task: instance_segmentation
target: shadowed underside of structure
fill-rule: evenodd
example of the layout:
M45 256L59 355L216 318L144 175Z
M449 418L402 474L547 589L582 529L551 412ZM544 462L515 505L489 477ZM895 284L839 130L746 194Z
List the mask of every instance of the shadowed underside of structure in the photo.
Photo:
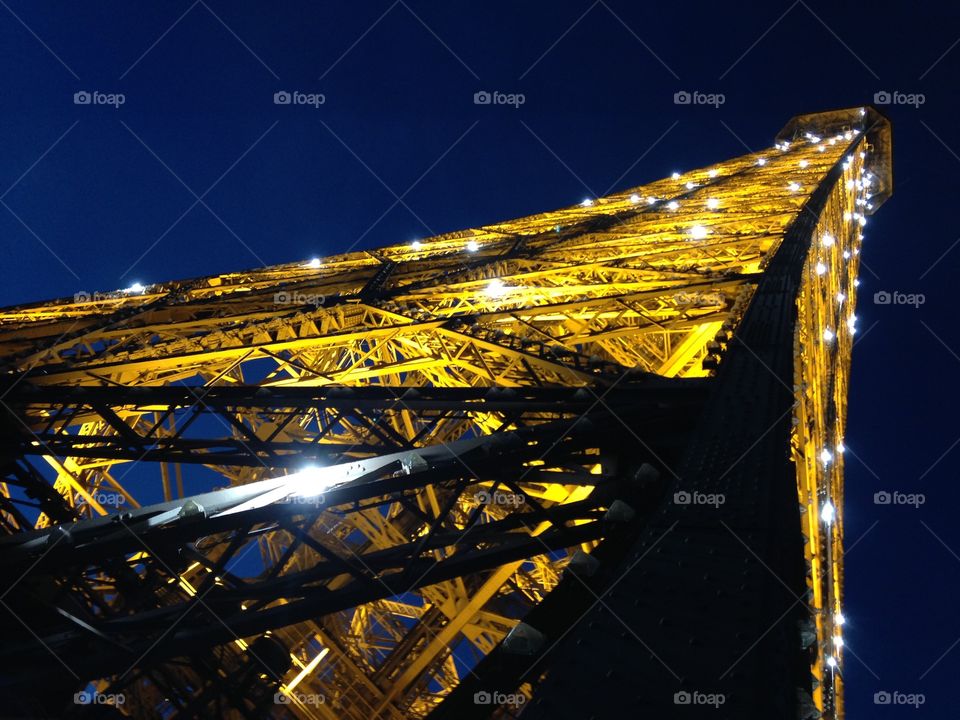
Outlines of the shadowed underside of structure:
M889 123L871 108L794 117L769 149L560 210L398 245L237 273L76 296L0 310L0 462L0 579L5 589L0 695L23 716L83 715L91 698L133 717L451 718L514 714L535 718L668 717L710 709L713 717L842 717L843 434L860 248L866 219L892 192Z

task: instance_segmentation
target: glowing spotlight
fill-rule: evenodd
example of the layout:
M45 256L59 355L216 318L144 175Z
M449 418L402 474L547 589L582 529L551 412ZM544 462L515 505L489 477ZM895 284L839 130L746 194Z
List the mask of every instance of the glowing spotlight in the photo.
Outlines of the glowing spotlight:
M507 286L500 279L496 278L489 282L486 289L486 293L490 296L496 298L502 297L508 290Z
M831 525L835 517L836 512L834 506L830 500L827 500L823 505L820 516L823 522L828 525Z

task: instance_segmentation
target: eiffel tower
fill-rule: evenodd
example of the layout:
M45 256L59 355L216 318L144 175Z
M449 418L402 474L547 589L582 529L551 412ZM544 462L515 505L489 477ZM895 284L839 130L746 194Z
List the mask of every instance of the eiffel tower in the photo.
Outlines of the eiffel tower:
M795 116L764 150L550 212L380 248L207 277L72 296L0 310L0 529L0 584L3 594L0 694L11 717L163 717L379 719L656 717L843 718L843 442L863 225L892 191L890 125L868 107Z

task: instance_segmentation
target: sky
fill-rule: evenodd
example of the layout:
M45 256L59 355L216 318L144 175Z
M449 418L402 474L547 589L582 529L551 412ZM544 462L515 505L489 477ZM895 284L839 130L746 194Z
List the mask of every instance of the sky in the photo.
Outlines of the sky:
M960 64L960 6L796 0L748 6L702 2L644 4L615 0L551 2L337 2L231 3L221 0L76 3L0 0L0 306L240 269L399 242L555 208L767 147L792 115L892 99L878 107L893 123L894 193L866 227L858 311L862 331L854 351L846 444L846 692L849 717L943 717L959 704L953 682L960 670L960 527L957 522L960 428L957 421L960 336L950 308L960 257L956 181L960 166L957 76ZM874 705L875 692L923 693L922 707ZM714 104L675 104L676 92L716 95ZM915 296L911 304L876 304L873 295L883 291ZM502 93L506 103L475 104L479 92ZM877 502L877 492L900 493L894 503ZM276 104L275 93L290 93L290 104Z

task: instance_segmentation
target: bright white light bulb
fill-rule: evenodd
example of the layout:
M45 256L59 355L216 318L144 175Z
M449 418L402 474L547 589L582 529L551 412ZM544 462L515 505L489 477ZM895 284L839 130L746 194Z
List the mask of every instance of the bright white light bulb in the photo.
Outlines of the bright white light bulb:
M709 233L708 229L703 226L697 225L690 228L690 234L693 239L697 240L701 240L706 238Z
M410 245L412 249L417 250L421 249L422 245L422 243L418 240L414 240Z
M820 454L820 458L824 465L829 464L832 459L832 455L828 449L824 448Z
M503 296L507 290L507 288L503 281L497 278L493 278L489 283L486 289L486 293L491 296L497 298Z
M640 196L636 194L632 194L629 199L630 199L631 203L635 204L640 202Z
M845 446L843 442L839 441L836 446L835 449L837 453L842 455L845 451Z
M804 159L799 161L799 167L802 168L806 168L808 165L808 161Z
M687 181L689 182L685 183L685 187L689 190L695 189L696 185L693 181Z
M835 658L831 655L832 656L827 656L826 660L826 664L831 668L836 668L837 666L837 662Z
M757 163L760 167L761 166L765 165L767 161L765 158L761 157L757 159Z
M708 209L717 209L719 206L719 200L716 198L709 198L706 203Z
M842 636L838 635L833 638L834 644L837 648L839 648L843 647L843 641Z
M593 200L589 198L585 198L585 199L581 201L580 205L584 207L589 207L594 205L594 201Z
M839 303L843 303L845 301L846 297L844 293L842 292L838 292L836 296L836 298Z
M679 172L674 172L671 174L671 178L675 180L679 179L681 176Z
M860 283L859 279L854 279L853 283L854 287L859 287Z
M822 236L822 243L825 247L829 247L834 245L835 239L831 234L828 233Z
M146 288L145 286L138 282L134 282L133 284L124 290L124 292L129 293L135 293L139 294L144 292Z
M318 258L313 258L305 264L303 267L316 269L321 267L321 260Z
M474 240L468 240L466 247L469 252L476 252L479 248L479 244Z
M667 204L668 209L673 210L677 210L679 207L679 203L676 201L672 201Z
M846 250L845 250L842 255L844 259L849 259L850 257L850 252Z
M794 182L792 182L788 184L788 188L791 192L795 192L799 191L801 187L798 183Z
M829 343L833 340L835 336L833 332L830 328L826 328L823 333L823 340Z
M815 271L817 275L822 275L826 273L827 269L826 265L822 262L818 262L815 267Z
M842 612L837 612L834 617L834 621L835 625L839 626L843 626L846 620Z
M835 508L831 501L827 500L823 506L821 512L821 518L824 523L828 525L831 525L835 517Z
M657 198L652 196L648 196L646 200L648 205L652 205L656 203L657 202Z
M714 169L712 169L708 171L708 173L709 177L713 178L717 176L718 172L718 170Z

